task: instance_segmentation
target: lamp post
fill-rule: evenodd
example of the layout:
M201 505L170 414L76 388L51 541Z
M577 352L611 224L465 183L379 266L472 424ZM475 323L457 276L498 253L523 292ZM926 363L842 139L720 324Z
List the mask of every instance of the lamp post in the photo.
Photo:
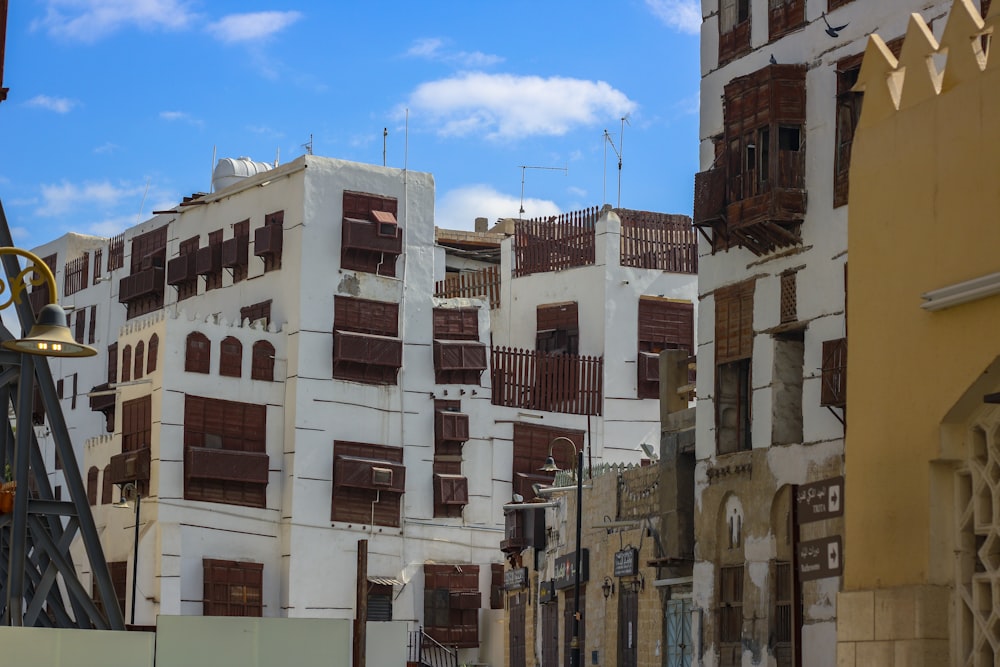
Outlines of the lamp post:
M121 500L113 505L118 508L129 508L128 502L130 494L135 499L135 512L133 558L133 571L131 595L131 601L130 624L134 626L135 622L136 593L137 587L137 573L139 538L139 521L140 515L141 495L136 483L130 482L122 486L121 493Z
M15 410L18 427L11 452L2 444L4 464L13 464L14 499L9 538L1 551L6 558L5 612L0 618L0 622L17 626L24 625L26 615L22 611L25 599L31 600L27 606L28 622L38 608L32 604L33 590L24 586L28 572L41 557L68 556L68 551L61 546L61 524L54 530L49 543L34 542L35 534L27 531L29 496L28 482L32 431L29 420L32 400L30 389L38 377L47 379L42 385L43 402L49 403L53 394L50 369L38 370L30 357L21 357ZM0 302L0 310L16 307L23 330L31 320L29 306L24 301L28 286L46 286L48 303L41 308L27 335L20 339L6 338L11 334L1 327L4 337L0 347L18 354L57 357L85 357L97 355L97 350L75 341L67 326L65 313L57 302L57 284L51 268L34 253L6 244L11 242L5 216L0 206L0 236L3 240L0 255L4 260L0 269L0 293L6 292L6 299ZM52 415L58 454L64 442L68 449L61 451L68 470L76 470L76 462L60 413ZM100 547L92 516L76 511L88 557L100 552ZM85 496L79 477L67 472L67 484L74 502ZM98 587L102 595L111 591L110 581L98 579ZM14 258L29 260L24 269ZM0 0L6 15L6 1ZM34 549L34 557L27 556Z
M547 472L556 472L560 470L556 464L553 455L554 446L560 442L569 444L572 448L577 460L576 485L577 494L576 503L576 543L574 577L574 612L573 635L570 646L570 667L581 667L579 638L582 613L580 609L580 585L582 554L581 540L582 526L582 484L584 456L582 448L578 449L575 444L570 438L563 436L558 436L550 442L547 459L540 470Z

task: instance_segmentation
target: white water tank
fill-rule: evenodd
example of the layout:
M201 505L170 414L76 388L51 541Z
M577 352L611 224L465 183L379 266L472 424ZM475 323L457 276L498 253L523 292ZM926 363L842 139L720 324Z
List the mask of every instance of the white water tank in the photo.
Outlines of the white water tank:
M214 192L218 192L235 184L247 178L272 169L270 164L262 162L256 162L247 157L225 158L219 160L213 172L212 187Z

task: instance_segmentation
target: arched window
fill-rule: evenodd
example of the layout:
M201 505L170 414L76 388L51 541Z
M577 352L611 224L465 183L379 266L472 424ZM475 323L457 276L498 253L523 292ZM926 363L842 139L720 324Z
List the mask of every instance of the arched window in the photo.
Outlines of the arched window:
M187 336L186 347L185 371L191 372L204 373L206 374L210 372L210 343L208 338L199 332L193 332Z
M132 349L130 345L126 345L123 350L122 357L121 380L123 382L131 381L132 359Z
M154 372L156 370L158 349L158 334L153 334L149 340L147 356L147 374Z
M87 494L88 502L91 506L95 506L97 503L99 469L95 466L91 466L88 471L87 480Z
M109 504L113 502L113 486L110 473L110 464L104 467L103 472L102 504Z
M258 341L253 344L252 354L251 378L257 380L273 381L274 357L274 349L273 345L266 341Z
M134 362L134 379L139 379L143 377L144 367L145 344L142 340L136 344Z
M242 354L242 343L235 337L229 336L222 341L220 347L220 365L219 374L222 376L241 378Z

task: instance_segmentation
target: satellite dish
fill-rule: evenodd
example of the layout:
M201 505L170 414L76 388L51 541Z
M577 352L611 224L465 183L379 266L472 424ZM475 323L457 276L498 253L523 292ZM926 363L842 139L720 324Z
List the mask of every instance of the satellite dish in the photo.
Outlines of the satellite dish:
M646 457L655 462L659 460L659 455L654 449L653 445L645 442L641 444L641 448Z

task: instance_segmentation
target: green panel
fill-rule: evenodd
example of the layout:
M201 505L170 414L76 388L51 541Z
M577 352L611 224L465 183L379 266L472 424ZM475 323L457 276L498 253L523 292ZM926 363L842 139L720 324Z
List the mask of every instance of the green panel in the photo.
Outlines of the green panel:
M405 665L407 658L408 636L407 621L393 621L391 622L367 622L366 627L366 664L370 667Z
M156 667L187 667L191 665L211 665L215 667L268 667L288 664L289 656L295 656L296 664L331 664L349 666L351 661L351 620L173 616L159 616L157 626Z
M154 633L65 629L0 627L0 664L30 667L153 667Z

